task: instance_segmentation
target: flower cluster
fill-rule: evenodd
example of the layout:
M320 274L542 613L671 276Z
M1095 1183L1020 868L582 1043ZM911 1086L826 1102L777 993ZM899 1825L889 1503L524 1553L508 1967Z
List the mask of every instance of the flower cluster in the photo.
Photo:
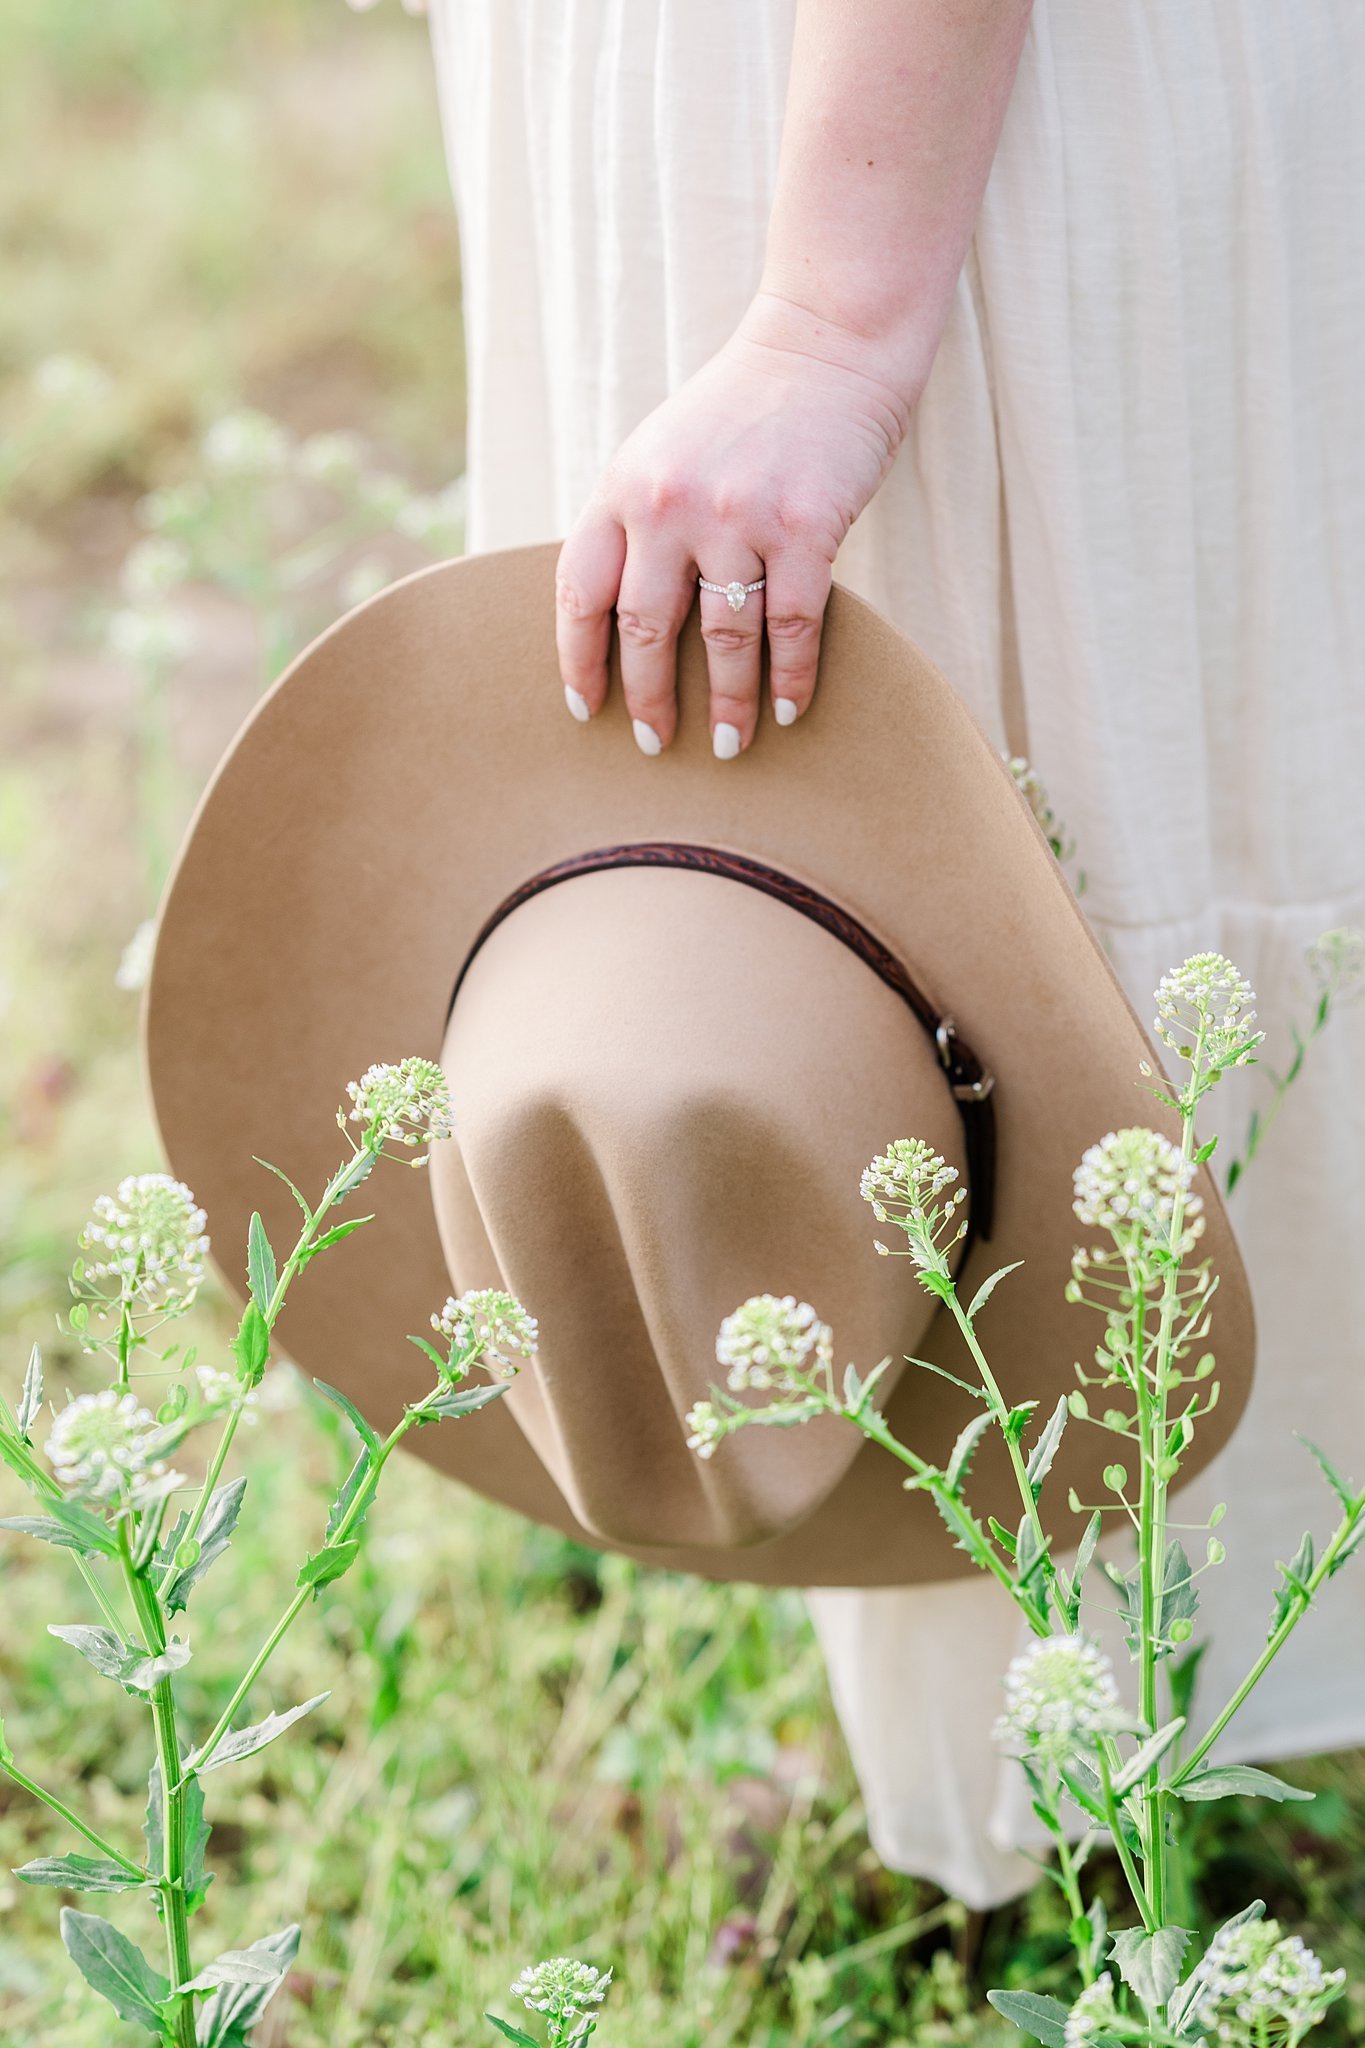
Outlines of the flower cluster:
M96 1255L84 1265L85 1281L114 1281L121 1301L153 1311L177 1313L191 1305L203 1278L210 1240L204 1232L205 1216L187 1186L162 1173L125 1177L113 1196L98 1197L93 1214L79 1240L82 1250Z
M1084 1225L1108 1231L1119 1242L1144 1240L1182 1256L1192 1248L1203 1228L1202 1198L1190 1191L1195 1167L1170 1140L1148 1128L1134 1127L1112 1132L1087 1149L1074 1173L1074 1213ZM1178 1199L1183 1212L1178 1246L1172 1240L1172 1226Z
M1226 1068L1248 1064L1265 1035L1255 1028L1254 994L1248 982L1225 956L1211 952L1193 955L1179 967L1163 976L1155 993L1157 1012L1153 1027L1155 1035L1182 1059L1197 1063L1197 1077L1211 1084Z
M1077 1634L1038 1639L1012 1660L1005 1678L1006 1705L994 1731L998 1742L1016 1745L1025 1753L1056 1765L1092 1745L1094 1736L1130 1725L1121 1711L1111 1663L1093 1639Z
M554 2038L561 2037L564 2030L586 2017L604 2000L612 1978L612 1971L601 1973L594 1967L567 1956L542 1961L523 1970L511 1986L511 1993L532 2010L548 2016Z
M704 1460L713 1456L718 1445L734 1426L716 1408L711 1401L701 1401L694 1404L687 1412L685 1420L690 1433L686 1445Z
M257 480L282 474L288 466L291 454L291 439L278 422L260 411L244 408L224 415L210 425L201 439L200 452L205 469L219 476Z
M959 1188L940 1204L939 1196L958 1179L958 1171L920 1139L905 1139L893 1142L885 1153L874 1158L861 1175L860 1191L879 1222L894 1221L906 1234L910 1255L921 1272L949 1277L948 1251L967 1232L966 1219L957 1220L957 1212L967 1199L966 1190ZM888 1248L879 1242L875 1249L886 1256Z
M377 1149L391 1143L411 1148L451 1136L452 1108L445 1076L438 1064L422 1057L410 1057L393 1064L373 1064L358 1081L348 1084L346 1092L353 1105L348 1119L364 1127L366 1145Z
M220 1413L237 1402L241 1394L241 1383L234 1372L218 1368L206 1363L198 1363L193 1370L204 1405L211 1413ZM253 1426L258 1419L256 1393L252 1389L242 1399L242 1420Z
M160 1434L152 1414L130 1393L110 1388L76 1397L55 1419L45 1450L59 1482L70 1491L105 1502L129 1486L135 1505L142 1505L152 1487L159 1494L167 1490L167 1483L182 1484L181 1475L169 1473L156 1454Z
M1057 860L1064 865L1072 858L1076 850L1074 841L1068 837L1052 806L1046 787L1029 761L1021 756L1004 756L1007 768L1048 841Z
M1107 1971L1082 1991L1070 2009L1064 2028L1064 2048L1093 2048L1117 2019L1112 1975Z
M1352 1001L1365 992L1365 932L1353 927L1338 927L1321 934L1307 950L1307 963L1319 992L1338 1002Z
M458 1297L448 1298L443 1308L431 1317L432 1327L450 1342L455 1377L462 1377L467 1367L467 1355L475 1345L480 1346L480 1362L497 1377L511 1377L518 1369L518 1358L532 1358L538 1347L538 1324L513 1295L501 1289L470 1290Z
M716 1344L716 1361L727 1369L727 1383L733 1391L779 1387L793 1391L790 1375L801 1370L820 1341L824 1329L813 1307L789 1294L783 1297L766 1294L750 1298L722 1322Z
M1258 2048L1262 2042L1296 2043L1320 2021L1345 1984L1345 1970L1326 1971L1316 1954L1297 1936L1283 1936L1275 1919L1233 1924L1219 1931L1200 1965L1200 2016L1223 2048Z

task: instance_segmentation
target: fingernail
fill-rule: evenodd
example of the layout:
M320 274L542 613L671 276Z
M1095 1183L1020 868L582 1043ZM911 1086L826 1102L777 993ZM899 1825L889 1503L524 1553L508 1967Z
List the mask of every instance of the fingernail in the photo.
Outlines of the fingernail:
M646 756L656 756L662 751L662 742L657 732L643 720L635 719L633 723L633 730L637 745Z
M741 748L741 737L739 729L731 723L720 723L715 728L713 734L713 750L716 758L722 760L734 759L739 753Z
M795 723L798 716L798 706L794 700L784 697L776 697L773 701L774 716L779 726L785 727Z
M567 706L574 719L580 722L588 722L592 715L586 698L578 691L566 685L564 691Z

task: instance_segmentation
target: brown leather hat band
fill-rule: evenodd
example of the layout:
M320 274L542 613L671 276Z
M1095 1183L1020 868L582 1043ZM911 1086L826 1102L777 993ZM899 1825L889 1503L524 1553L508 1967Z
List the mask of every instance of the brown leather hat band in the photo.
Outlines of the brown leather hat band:
M974 1238L990 1239L993 1212L996 1140L992 1093L994 1078L958 1033L951 1017L938 1012L899 960L851 913L803 882L747 856L710 847L672 842L640 842L598 849L566 859L530 877L497 906L478 932L459 971L447 1014L448 1018L470 966L487 938L520 905L553 886L578 876L623 867L670 867L713 874L758 890L791 907L824 928L864 962L904 1002L933 1041L937 1057L955 1097L962 1126L969 1187L969 1232L963 1256Z

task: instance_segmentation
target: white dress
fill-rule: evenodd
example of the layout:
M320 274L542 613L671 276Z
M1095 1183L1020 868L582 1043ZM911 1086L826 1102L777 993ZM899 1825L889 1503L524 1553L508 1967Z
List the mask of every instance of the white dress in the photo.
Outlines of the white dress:
M1326 927L1365 920L1365 3L1349 0L1036 0L996 159L941 349L894 469L844 545L837 571L929 651L1000 746L1030 757L1077 842L1089 885L1083 903L1143 1015L1160 972L1199 948L1224 950L1254 982L1274 1053L1309 1007L1303 950ZM563 535L619 441L727 338L760 276L796 0L432 0L434 43L462 236L468 350L470 546L483 549ZM1293 1429L1324 1442L1364 1482L1365 1005L1336 1016L1233 1204L1261 1322L1260 1377L1246 1421L1211 1473L1184 1497L1191 1521L1225 1498L1228 1563L1203 1577L1204 1702L1218 1703L1264 1642L1275 1563L1334 1509ZM1019 1771L990 1747L1002 1672L1020 1637L1011 1608L988 1580L919 1590L821 1590L809 1598L880 1855L984 1906L1030 1881L1016 1846L1033 1839ZM1336 1580L1240 1721L1225 1756L1280 1756L1365 1741L1365 1558ZM1249 1069L1219 1089L1209 1123L1235 1142L1264 1079Z

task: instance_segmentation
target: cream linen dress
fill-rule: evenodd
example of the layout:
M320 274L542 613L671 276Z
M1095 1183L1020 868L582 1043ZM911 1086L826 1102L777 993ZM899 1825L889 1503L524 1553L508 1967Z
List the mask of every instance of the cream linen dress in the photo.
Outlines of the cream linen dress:
M1365 918L1365 7L1354 0L1037 0L981 213L940 351L893 471L845 543L836 571L930 652L998 744L1030 757L1081 849L1088 913L1144 1017L1159 974L1198 948L1225 950L1252 980L1275 1046L1310 1005L1303 950L1325 928ZM758 280L777 157L796 0L433 0L433 38L462 233L469 375L469 545L478 550L563 535L626 433L726 340ZM1365 1005L1337 1015L1233 1205L1261 1321L1260 1380L1241 1432L1177 1512L1192 1521L1226 1498L1228 1562L1202 1579L1206 1711L1226 1694L1264 1641L1275 1562L1332 1521L1332 1504L1292 1429L1319 1440L1364 1482ZM1002 1671L1021 1639L1012 1611L989 1580L914 1590L817 1590L809 1598L879 1854L984 1906L1030 1881L1019 1847L1034 1840L1019 1772L991 1749ZM1254 1699L1224 1756L1280 1756L1365 1741L1365 1557L1340 1577ZM1220 1088L1209 1124L1237 1140L1264 1080L1253 1068Z

